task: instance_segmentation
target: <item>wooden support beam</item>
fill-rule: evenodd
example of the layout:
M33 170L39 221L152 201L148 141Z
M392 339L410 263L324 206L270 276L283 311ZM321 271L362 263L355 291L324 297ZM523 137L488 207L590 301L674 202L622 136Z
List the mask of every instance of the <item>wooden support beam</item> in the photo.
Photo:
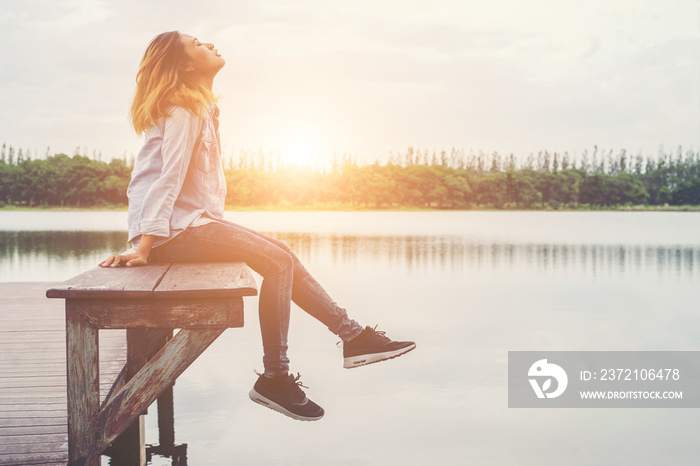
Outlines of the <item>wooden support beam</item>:
M243 297L233 297L231 298L215 298L207 300L195 299L70 299L74 309L82 313L97 327L101 329L158 328L200 328L243 327Z
M173 386L169 386L160 395L157 400L158 428L159 434L159 446L171 449L175 447L174 426L174 399Z
M256 283L245 263L199 263L153 264L135 268L94 268L46 291L47 298L66 298L69 444L71 464L99 465L101 453L133 422L138 432L143 433L141 420L134 422L156 398L162 395L158 405L163 407L163 415L159 422L160 426L172 424L172 386L176 379L226 328L244 326L243 297L257 295ZM128 362L115 382L101 407L99 403L99 378L98 329L128 329ZM171 427L160 442L169 446L175 442ZM172 328L183 329L173 338ZM132 341L137 334L139 345ZM136 462L144 463L141 456Z
M174 328L156 328L147 330L147 349L148 359L151 359L173 337Z
M112 463L117 464L146 466L145 427L144 417L147 412L141 412L127 427L104 453L112 457ZM148 358L148 341L147 328L127 329L127 357L125 382L127 383L146 365Z
M159 447L174 449L174 402L173 385L170 386L163 390L157 399L157 409L159 440ZM148 329L148 342L149 346L148 350L149 358L151 358L173 338L173 333L174 329L159 329Z
M96 435L99 431L98 421L99 405L99 350L98 329L81 313L72 308L70 299L66 303L66 326L67 386L67 400L69 409L67 414L69 453L69 461L73 463L84 461L85 466L95 466L100 464L100 450L98 450L98 439Z
M183 329L158 352L112 399L99 413L99 430L102 434L98 447L101 451L115 439L119 434L173 382L226 328L222 327L217 329Z
M109 391L102 403L100 409L102 409L109 401L124 385L126 381L126 376L127 366L126 363L114 381L112 386Z

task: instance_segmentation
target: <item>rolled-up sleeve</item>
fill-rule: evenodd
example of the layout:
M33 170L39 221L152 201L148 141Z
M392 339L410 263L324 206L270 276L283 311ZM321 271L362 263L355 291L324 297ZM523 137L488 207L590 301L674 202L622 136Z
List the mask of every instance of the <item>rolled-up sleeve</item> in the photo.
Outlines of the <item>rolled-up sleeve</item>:
M165 237L170 236L170 220L174 204L183 186L193 152L203 125L203 120L180 107L176 107L165 121L162 148L161 147L163 163L161 176L150 187L143 201L138 229L141 235L151 235Z

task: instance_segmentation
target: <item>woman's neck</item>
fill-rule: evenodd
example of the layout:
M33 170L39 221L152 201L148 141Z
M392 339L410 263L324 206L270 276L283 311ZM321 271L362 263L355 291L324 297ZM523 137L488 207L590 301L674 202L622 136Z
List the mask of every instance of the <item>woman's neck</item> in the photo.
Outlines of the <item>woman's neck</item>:
M197 84L204 88L209 90L211 93L213 86L213 84L214 76L199 76L192 80Z

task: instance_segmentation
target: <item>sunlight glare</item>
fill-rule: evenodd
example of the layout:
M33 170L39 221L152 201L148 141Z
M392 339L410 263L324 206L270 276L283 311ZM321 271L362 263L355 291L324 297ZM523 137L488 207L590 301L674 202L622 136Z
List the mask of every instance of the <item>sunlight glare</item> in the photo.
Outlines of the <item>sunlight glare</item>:
M310 125L301 123L296 121L294 127L288 130L282 140L282 146L280 152L283 164L288 165L292 165L300 167L305 166L309 166L319 161L320 153L319 144L315 132L311 130Z

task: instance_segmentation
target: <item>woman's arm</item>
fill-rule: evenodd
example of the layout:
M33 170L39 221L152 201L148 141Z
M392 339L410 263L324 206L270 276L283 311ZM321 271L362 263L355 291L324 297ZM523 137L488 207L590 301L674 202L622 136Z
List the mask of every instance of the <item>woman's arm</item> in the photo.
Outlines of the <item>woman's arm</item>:
M175 107L169 117L165 119L161 151L163 164L160 176L149 188L143 200L138 228L140 235L151 235L168 238L170 231L170 221L174 205L182 189L197 142L204 123L202 119L181 107Z
M105 260L99 264L102 267L117 267L123 263L127 266L131 266L146 265L148 262L148 258L156 237L152 235L143 235L137 249L134 253L130 253L112 256L110 256Z
M102 267L116 267L123 263L127 266L146 265L150 252L157 237L168 237L170 233L170 219L175 201L181 190L186 177L190 162L203 125L203 120L181 107L175 107L170 115L165 121L161 153L163 160L163 165L160 176L149 188L145 196L141 207L138 228L141 238L138 249L132 253L110 256L98 265Z

